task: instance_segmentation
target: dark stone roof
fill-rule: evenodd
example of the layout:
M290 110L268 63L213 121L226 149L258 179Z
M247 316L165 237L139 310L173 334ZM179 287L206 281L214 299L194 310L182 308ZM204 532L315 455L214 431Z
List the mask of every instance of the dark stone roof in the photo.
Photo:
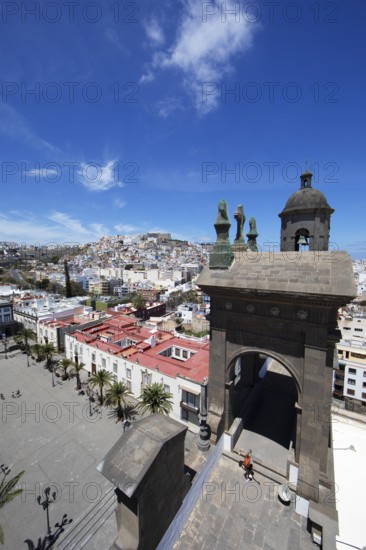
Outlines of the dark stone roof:
M129 497L133 495L145 476L160 450L166 442L181 433L187 431L187 427L176 421L162 414L154 414L133 423L132 428L127 430L119 439L106 455L101 463L97 466L97 470Z
M356 296L357 292L353 274L352 259L347 253L342 251L302 252L281 252L273 253L267 250L257 253L249 251L235 254L235 260L229 269L215 270L206 265L195 283L210 295L210 288L241 291L246 292L285 293L297 295L303 299L307 296L332 298L347 297L346 303Z
M325 209L329 210L334 211L329 205L323 193L318 190L311 187L301 188L296 192L291 195L287 201L284 209L282 213L289 211L295 210L316 209Z

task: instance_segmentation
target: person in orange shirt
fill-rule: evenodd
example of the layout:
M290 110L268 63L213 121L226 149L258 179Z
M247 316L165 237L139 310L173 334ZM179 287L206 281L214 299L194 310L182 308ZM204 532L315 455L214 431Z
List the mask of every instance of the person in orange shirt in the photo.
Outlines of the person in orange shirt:
M242 462L242 467L245 472L245 478L251 480L253 479L253 467L252 452L251 448L246 454L242 449L239 449L238 454L244 457L243 464Z

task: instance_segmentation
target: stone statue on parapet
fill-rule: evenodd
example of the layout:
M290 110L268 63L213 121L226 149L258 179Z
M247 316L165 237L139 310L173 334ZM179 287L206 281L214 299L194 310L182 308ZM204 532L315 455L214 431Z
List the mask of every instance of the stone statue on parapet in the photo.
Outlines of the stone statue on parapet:
M227 205L225 200L221 199L219 202L218 209L218 214L215 222L215 226L218 225L226 224L229 220L228 211ZM230 226L232 224L229 224L229 228Z
M238 205L236 210L234 214L234 218L236 219L237 223L237 230L236 237L234 241L234 245L235 247L239 246L247 248L245 244L245 241L243 235L243 229L245 222L246 218L244 214L243 205Z
M227 205L225 200L221 199L218 205L218 214L214 225L217 236L216 242L210 255L209 264L210 269L228 269L233 260L233 253L232 255L229 239L229 232L231 225L229 218Z
M258 234L256 226L256 221L254 217L251 217L249 223L249 231L246 235L248 239L247 243L250 250L254 252L258 252L258 248L256 238L257 240Z

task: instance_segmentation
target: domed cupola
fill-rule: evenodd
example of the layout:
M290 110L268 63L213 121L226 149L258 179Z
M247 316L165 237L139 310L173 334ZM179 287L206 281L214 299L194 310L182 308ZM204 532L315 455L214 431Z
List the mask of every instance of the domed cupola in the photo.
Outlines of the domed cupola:
M306 170L300 177L301 181L301 186L299 190L291 195L287 201L284 210L278 215L281 219L281 250L288 251L297 251L301 249L316 250L328 250L330 226L330 217L334 210L329 205L323 193L313 188L311 182L313 174Z

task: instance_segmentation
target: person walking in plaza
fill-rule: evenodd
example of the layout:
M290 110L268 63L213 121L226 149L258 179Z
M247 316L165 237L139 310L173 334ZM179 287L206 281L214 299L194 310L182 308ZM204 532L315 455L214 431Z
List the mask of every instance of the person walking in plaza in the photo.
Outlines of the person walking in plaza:
M242 449L239 449L238 454L244 457L243 464L242 462L242 467L245 472L245 478L251 480L253 479L253 467L252 452L251 448L246 454Z

